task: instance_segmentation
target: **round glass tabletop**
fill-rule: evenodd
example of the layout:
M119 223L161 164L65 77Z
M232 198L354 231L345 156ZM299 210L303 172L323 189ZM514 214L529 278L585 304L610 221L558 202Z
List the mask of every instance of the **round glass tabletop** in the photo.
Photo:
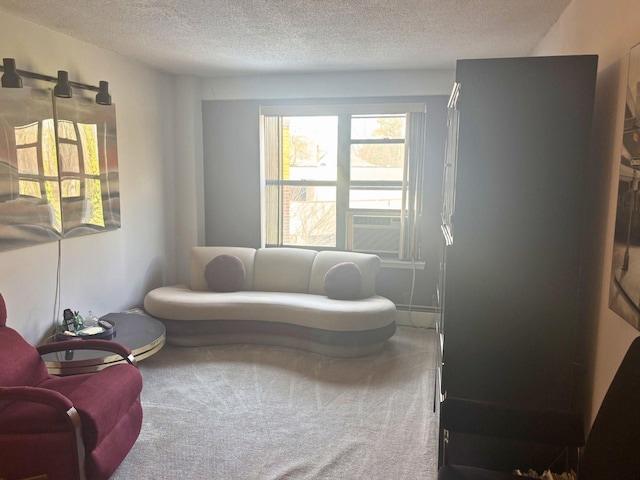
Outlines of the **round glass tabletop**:
M111 340L122 344L131 350L136 360L139 361L156 353L162 348L165 342L165 327L163 323L156 319L145 314L135 313L110 313L100 318L116 324L115 334ZM120 355L99 350L68 350L41 355L51 374L62 375L94 372L116 363L120 363L125 361ZM82 338L73 341L83 342Z

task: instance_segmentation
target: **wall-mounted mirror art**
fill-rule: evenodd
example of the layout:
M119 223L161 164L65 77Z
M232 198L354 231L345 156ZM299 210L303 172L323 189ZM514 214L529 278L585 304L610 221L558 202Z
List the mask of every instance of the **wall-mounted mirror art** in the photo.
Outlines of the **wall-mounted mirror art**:
M640 179L640 43L631 49L630 56L620 165L611 273L610 292L610 308L626 320L636 328L640 330L640 196L638 192Z
M53 97L51 89L25 88L0 88L0 250L19 248L69 237L116 229L120 227L119 189L115 105L97 105L90 99L81 97L65 98Z

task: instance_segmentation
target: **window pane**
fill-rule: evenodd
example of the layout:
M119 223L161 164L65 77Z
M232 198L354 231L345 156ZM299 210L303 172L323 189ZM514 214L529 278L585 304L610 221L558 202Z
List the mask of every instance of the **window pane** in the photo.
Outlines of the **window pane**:
M400 210L402 202L402 191L399 189L372 189L370 190L356 189L351 188L349 196L349 209L368 209L385 210L387 209Z
M81 187L79 179L64 179L61 181L62 195L63 198L76 197L80 196L81 192Z
M397 181L402 181L403 177L404 155L404 144L360 144L351 146L351 164L350 168L351 176L351 180L374 181L382 180Z
M88 178L85 181L86 190L85 197L87 201L85 201L82 222L85 223L103 227L105 226L104 220L100 180Z
M73 122L66 120L58 120L58 134L59 138L63 139L67 139L76 141L77 139L75 129Z
M41 198L41 191L39 182L33 181L19 180L19 191L20 195L30 196L32 197Z
M84 172L88 175L99 175L100 173L98 149L97 136L97 124L86 124L78 123L84 162Z
M24 174L39 175L37 152L37 147L23 147L17 149L16 154L17 154L18 170L19 173Z
M405 135L406 115L389 115L385 116L375 115L352 116L351 125L351 138L360 140L369 139L404 139Z
M62 230L61 208L60 205L60 190L58 181L45 181L45 189L48 202L51 204L53 212L52 224L54 228L57 232L61 232Z
M314 116L312 117L283 117L282 130L282 146L283 180L326 180L335 181L337 177L337 138L338 116Z
M42 153L44 174L47 176L58 176L58 169L56 149L56 141L55 137L54 124L52 119L43 120L42 149Z
M20 126L14 128L15 133L16 145L20 145L33 144L38 141L38 128L39 124L37 122L28 125Z
M80 168L78 152L78 147L73 144L63 143L61 142L58 149L62 172L71 172L78 173L80 172Z
M283 189L283 244L287 245L310 246L319 246L336 247L336 187L286 186Z

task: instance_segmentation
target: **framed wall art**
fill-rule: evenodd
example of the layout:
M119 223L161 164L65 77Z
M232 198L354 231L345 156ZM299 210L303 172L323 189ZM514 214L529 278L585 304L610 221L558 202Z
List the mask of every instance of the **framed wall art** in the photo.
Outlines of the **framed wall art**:
M120 228L120 215L115 105L97 105L90 99L78 96L71 98L59 98L53 95L52 89L24 88L0 88L0 250L7 250Z
M611 270L610 294L609 307L640 331L640 196L639 192L640 182L640 43L631 49L630 55L620 162L613 250Z

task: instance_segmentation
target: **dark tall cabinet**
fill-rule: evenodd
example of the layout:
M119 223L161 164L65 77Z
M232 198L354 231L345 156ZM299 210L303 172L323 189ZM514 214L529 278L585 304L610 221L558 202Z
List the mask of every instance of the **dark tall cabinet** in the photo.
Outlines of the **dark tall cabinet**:
M585 214L585 180L598 56L563 56L500 59L458 60L456 71L456 86L450 102L449 131L444 187L443 230L446 243L440 289L442 312L438 327L442 349L439 394L446 396L545 410L570 410L576 408L576 392L580 379L578 333L582 326L579 318L581 255Z

